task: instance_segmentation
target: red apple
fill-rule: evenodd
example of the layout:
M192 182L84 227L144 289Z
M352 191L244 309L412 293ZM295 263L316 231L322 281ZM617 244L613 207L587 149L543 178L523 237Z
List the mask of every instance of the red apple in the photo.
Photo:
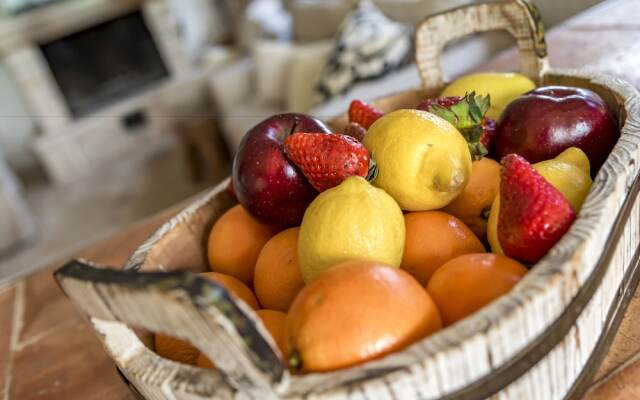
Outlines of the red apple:
M532 163L549 159L556 156L568 147L577 147L583 150L590 160L592 175L594 175L607 158L619 137L619 131L613 116L600 96L588 89L559 86L548 86L535 89L512 101L503 112L497 126L496 141L496 153L499 158L511 153L519 154Z
M297 132L330 133L329 128L318 119L302 114L287 113L273 116L263 121L248 131L241 143L233 164L233 184L238 200L251 214L264 223L281 228L299 225L306 208L318 193L309 183L302 173L284 154L283 143L288 136Z

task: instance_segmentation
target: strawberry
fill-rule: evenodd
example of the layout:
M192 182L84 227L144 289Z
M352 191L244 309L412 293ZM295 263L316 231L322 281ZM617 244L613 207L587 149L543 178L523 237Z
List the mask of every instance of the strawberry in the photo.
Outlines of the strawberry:
M543 257L568 230L576 218L576 214L570 204L558 190L544 179L523 157L515 154L509 154L502 159L503 170L501 175L500 194L500 209L498 219L498 238L502 248L506 255L525 262L535 263Z
M361 142L364 138L367 132L367 130L362 126L356 122L350 122L345 128L344 133L345 135L353 137L359 141Z
M285 154L303 173L314 188L320 192L336 186L348 177L356 175L364 177L368 175L370 164L370 155L364 145L352 137L338 134L308 133L295 133L285 139L284 146Z
M430 112L446 120L456 127L465 138L469 144L469 148L473 158L477 160L488 154L488 150L492 143L495 132L495 121L485 117L485 115L490 106L490 100L489 96L476 96L474 92L471 92L462 97L456 96L427 99L418 104L417 109Z
M385 114L383 112L371 106L360 100L353 100L350 105L348 114L349 116L349 121L357 123L363 127L363 128L367 129L379 118Z
M449 109L450 107L459 103L463 98L459 96L448 96L450 97L430 98L426 99L422 101L418 104L416 108L420 110L427 111L433 106L435 105Z

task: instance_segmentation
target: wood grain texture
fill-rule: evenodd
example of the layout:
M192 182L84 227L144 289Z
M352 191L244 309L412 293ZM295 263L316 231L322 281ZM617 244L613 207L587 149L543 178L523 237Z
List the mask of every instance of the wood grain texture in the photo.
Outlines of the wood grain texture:
M623 81L594 74L581 74L574 71L546 71L541 67L540 83L572 85L589 88L600 94L618 117L622 130L620 141L599 173L577 220L569 232L509 294L462 321L415 344L404 351L344 371L291 377L284 373L281 379L259 395L253 390L261 379L243 386L232 379L220 378L230 385L202 390L200 370L175 364L147 351L141 359L133 348L145 348L131 330L121 323L93 320L109 352L128 378L149 399L197 399L230 395L327 398L337 399L376 398L475 398L480 397L541 399L564 398L579 377L607 325L610 311L619 301L625 278L638 273L634 259L640 239L640 204L637 196L631 196L640 168L635 161L640 158L640 106L637 90ZM140 270L201 270L206 267L203 238L215 218L231 205L218 188L163 226L132 258L128 268ZM416 99L437 92L440 87L426 81L426 88L389 97L374 103L384 111L416 104ZM131 322L127 309L112 321ZM190 333L171 324L181 338ZM66 286L68 292L84 293L85 289ZM242 359L246 354L230 352L227 356ZM156 301L165 301L166 294L156 293ZM232 376L240 372L225 368L225 375ZM497 2L501 7L522 2ZM194 343L203 350L203 342L195 339ZM247 309L247 317L254 318L252 312ZM156 379L151 379L147 371L152 371ZM115 342L123 347L116 352ZM333 122L338 126L344 118Z
M447 43L474 33L498 30L506 30L515 40L520 52L520 71L537 83L548 68L547 54L544 31L537 8L531 2L520 0L506 0L462 7L431 16L418 26L416 33L416 62L424 88L429 89L443 86L445 82L441 67L440 57Z

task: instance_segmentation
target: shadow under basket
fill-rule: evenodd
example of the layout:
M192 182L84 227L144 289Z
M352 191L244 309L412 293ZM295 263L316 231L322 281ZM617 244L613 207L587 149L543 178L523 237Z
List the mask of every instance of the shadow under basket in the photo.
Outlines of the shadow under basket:
M459 8L427 18L416 30L416 63L423 81L423 88L381 99L373 104L385 111L415 106L419 100L439 94L444 84L438 60L446 42L471 33L500 29L507 30L515 38L521 54L521 71L540 85L566 85L592 89L605 100L621 126L621 138L598 174L576 221L565 236L512 291L471 316L396 353L349 369L319 374L293 375L281 364L279 351L254 312L243 304L235 302L224 289L195 275L207 269L206 240L211 226L234 202L221 184L164 225L134 253L123 271L100 267L74 260L54 273L62 289L88 317L110 356L138 394L148 400L229 398L434 399L512 398L517 399L556 399L580 397L600 363L640 277L638 264L640 236L640 164L640 105L637 91L628 83L612 77L548 69L544 36L536 8L524 0L505 0ZM217 370L206 370L163 359L150 350L133 328L162 333L190 341L216 364ZM341 128L347 120L344 115L331 122L334 127Z

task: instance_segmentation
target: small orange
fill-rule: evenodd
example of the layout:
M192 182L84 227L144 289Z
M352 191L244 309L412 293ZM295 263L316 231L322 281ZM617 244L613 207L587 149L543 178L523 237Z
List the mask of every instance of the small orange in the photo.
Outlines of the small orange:
M215 364L211 362L207 356L202 353L199 353L196 363L196 365L202 368L211 369L215 369Z
M156 334L154 337L155 352L162 357L178 362L191 365L195 365L199 354L199 350L186 341L162 334Z
M296 295L304 285L298 261L298 248L297 250L299 228L291 228L277 234L268 241L261 251L256 264L254 278L254 287L257 298L264 307L274 310L287 311Z
M242 300L253 309L257 310L259 307L258 301L253 293L244 283L232 276L214 272L207 272L199 274L199 275L220 285L226 289L233 295Z
M286 314L280 311L263 309L256 312L265 326L267 330L271 335L280 351L284 354L285 332L285 328Z
M293 302L286 321L286 352L289 365L295 370L307 372L329 371L347 367L379 357L400 349L440 329L442 325L439 313L431 297L417 281L403 270L370 261L350 261L333 266L304 287Z
M452 202L442 210L455 216L461 220L483 241L486 237L488 216L493 200L499 192L501 165L494 160L487 158L483 158L472 163L472 172L468 183L462 193Z
M484 246L471 230L461 221L456 217L440 211L424 211L405 214L406 238L401 268L413 275L423 286L427 283L434 272L447 261L462 254L484 252Z
M445 327L471 314L497 298L510 291L513 286L527 273L527 269L520 263L508 257L487 253L481 254L466 254L453 259L446 263L434 273L427 286L427 290L431 295L441 313Z
M272 228L259 222L250 215L241 205L237 205L226 212L217 220L211 231L208 241L208 258L211 270L233 276L248 285L252 285L255 263L262 248L275 232Z

